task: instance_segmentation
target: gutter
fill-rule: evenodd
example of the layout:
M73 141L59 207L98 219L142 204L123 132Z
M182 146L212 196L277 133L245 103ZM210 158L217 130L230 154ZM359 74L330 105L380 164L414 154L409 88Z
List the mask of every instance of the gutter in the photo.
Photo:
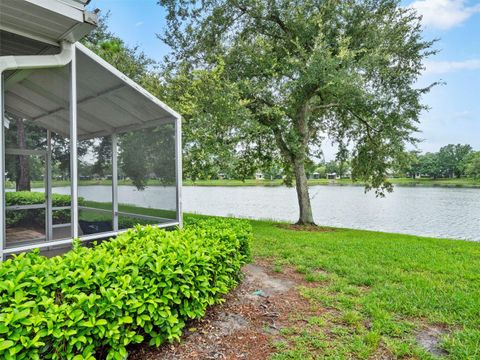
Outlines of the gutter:
M26 69L51 68L66 66L71 60L75 46L71 43L65 41L61 43L61 50L59 54L51 55L38 55L8 56L0 57L0 75L5 71L9 70Z

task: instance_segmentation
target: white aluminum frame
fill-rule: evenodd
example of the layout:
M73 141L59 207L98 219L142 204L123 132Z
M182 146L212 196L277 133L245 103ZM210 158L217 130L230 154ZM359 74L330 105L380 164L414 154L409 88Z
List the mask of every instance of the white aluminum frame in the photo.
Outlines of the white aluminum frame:
M0 67L0 261L2 261L4 256L4 250L6 246L6 225L5 217L6 211L5 207L6 203L5 202L5 128L4 124L5 120L4 103L4 79L3 74Z
M75 43L75 48L81 52L106 69L115 76L127 85L160 107L175 118L180 120L181 116L177 112L161 101L146 90L102 58L97 55L89 49L80 43Z
M51 241L53 238L53 210L52 187L52 135L50 130L47 130L47 143L46 166L46 202L46 241Z
M70 62L72 53L74 52L74 47L71 43L65 42L61 42L61 53L54 55L14 56L6 56L0 57L0 138L1 142L0 149L0 261L2 261L6 252L6 220L5 216L6 212L5 199L5 132L4 128L5 116L5 99L4 72L8 70L29 69L48 68L64 66Z
M35 244L25 245L13 248L8 248L3 250L2 256L14 254L31 250L36 249L43 249L57 246L62 245L68 245L72 243L74 239L65 239L61 240L48 241L40 244ZM128 231L130 229L125 229L123 230L106 232L99 234L85 235L78 239L82 242L108 238L117 236ZM169 223L154 225L159 228L170 228L179 224L176 222L171 222L173 223Z
M73 239L78 238L78 173L77 134L77 78L76 55L76 51L73 51L70 64L70 110L69 114L70 118L70 170L71 192L71 235Z
M77 112L77 75L75 50L78 49L118 77L122 81L169 113L175 121L175 161L176 183L176 219L163 219L168 221L154 225L160 228L166 228L175 226L183 227L182 200L182 158L181 119L180 115L88 49L81 45L61 42L61 53L56 55L10 56L0 57L0 205L0 263L6 254L7 255L39 248L40 249L63 245L71 244L74 238L78 238L82 241L88 241L116 236L126 231L118 228L118 215L132 216L149 220L162 220L162 218L143 215L120 212L118 206L118 143L117 132L121 132L138 129L130 126L117 129L112 135L112 199L113 231L78 237L79 218L78 193L78 156L77 151L78 143ZM5 156L6 152L4 139L5 135L5 90L3 72L7 70L23 70L60 67L70 65L70 80L69 93L70 147L71 203L71 207L53 208L51 195L52 191L51 131L47 131L46 182L46 210L47 216L45 243L25 245L6 249L5 198ZM52 225L52 212L64 208L71 208L71 239L53 240L53 228L61 226L65 226L69 224ZM143 128L163 124L167 117L163 117L144 124ZM35 150L19 151L20 155L27 155L38 154ZM42 151L43 156L46 151Z
M118 206L118 140L117 135L113 134L111 139L112 147L112 195L113 227L113 231L119 231L119 224L118 217L119 219Z
M183 177L182 164L182 118L178 117L175 122L175 150L176 172L176 201L177 219L179 227L182 228L183 226L182 196Z

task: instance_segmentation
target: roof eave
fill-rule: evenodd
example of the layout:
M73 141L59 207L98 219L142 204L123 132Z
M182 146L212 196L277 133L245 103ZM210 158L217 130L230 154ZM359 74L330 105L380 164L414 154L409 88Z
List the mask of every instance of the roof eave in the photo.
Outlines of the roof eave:
M15 3L11 0L0 0L0 29L4 31L19 35L25 37L51 45L57 45L64 40L74 43L82 38L93 30L98 24L98 19L95 12L89 12L85 10L85 6L76 1L76 5L70 2L63 0L15 0ZM49 22L64 23L55 30L50 31ZM22 20L17 23L13 20L16 17ZM28 19L45 20L37 22ZM20 12L24 12L23 16L19 17Z

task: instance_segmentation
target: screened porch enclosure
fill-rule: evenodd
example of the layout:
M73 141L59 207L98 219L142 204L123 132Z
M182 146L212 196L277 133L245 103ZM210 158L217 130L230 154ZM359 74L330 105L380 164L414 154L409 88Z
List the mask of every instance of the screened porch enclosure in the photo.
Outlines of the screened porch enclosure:
M49 49L46 53L65 57L57 65L47 64L43 67L32 62L35 56L22 56L18 62L19 67L3 70L0 89L2 113L0 157L0 186L1 190L0 213L0 259L12 254L37 248L46 250L69 245L74 237L84 241L111 237L138 224L170 227L182 224L181 203L181 122L178 114L82 45L64 43L61 48Z

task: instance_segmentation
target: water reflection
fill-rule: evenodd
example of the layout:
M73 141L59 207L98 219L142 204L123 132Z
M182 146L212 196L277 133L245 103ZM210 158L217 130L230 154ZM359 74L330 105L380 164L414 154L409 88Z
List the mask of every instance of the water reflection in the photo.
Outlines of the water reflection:
M403 233L427 236L475 240L480 242L480 193L479 189L415 188L399 187L385 198L376 198L373 193L365 194L362 187L346 186L315 186L310 189L315 220L318 224L341 227ZM283 187L183 187L184 211L212 215L292 221L297 220L298 210L295 189ZM138 206L150 207L154 208L161 204L163 209L175 209L175 194L166 187L148 187L142 192L130 186L120 186L119 192L124 203L130 200ZM102 201L103 194L108 191L101 186L89 186L82 189L82 195L88 200ZM55 188L55 192L69 191L69 188Z

